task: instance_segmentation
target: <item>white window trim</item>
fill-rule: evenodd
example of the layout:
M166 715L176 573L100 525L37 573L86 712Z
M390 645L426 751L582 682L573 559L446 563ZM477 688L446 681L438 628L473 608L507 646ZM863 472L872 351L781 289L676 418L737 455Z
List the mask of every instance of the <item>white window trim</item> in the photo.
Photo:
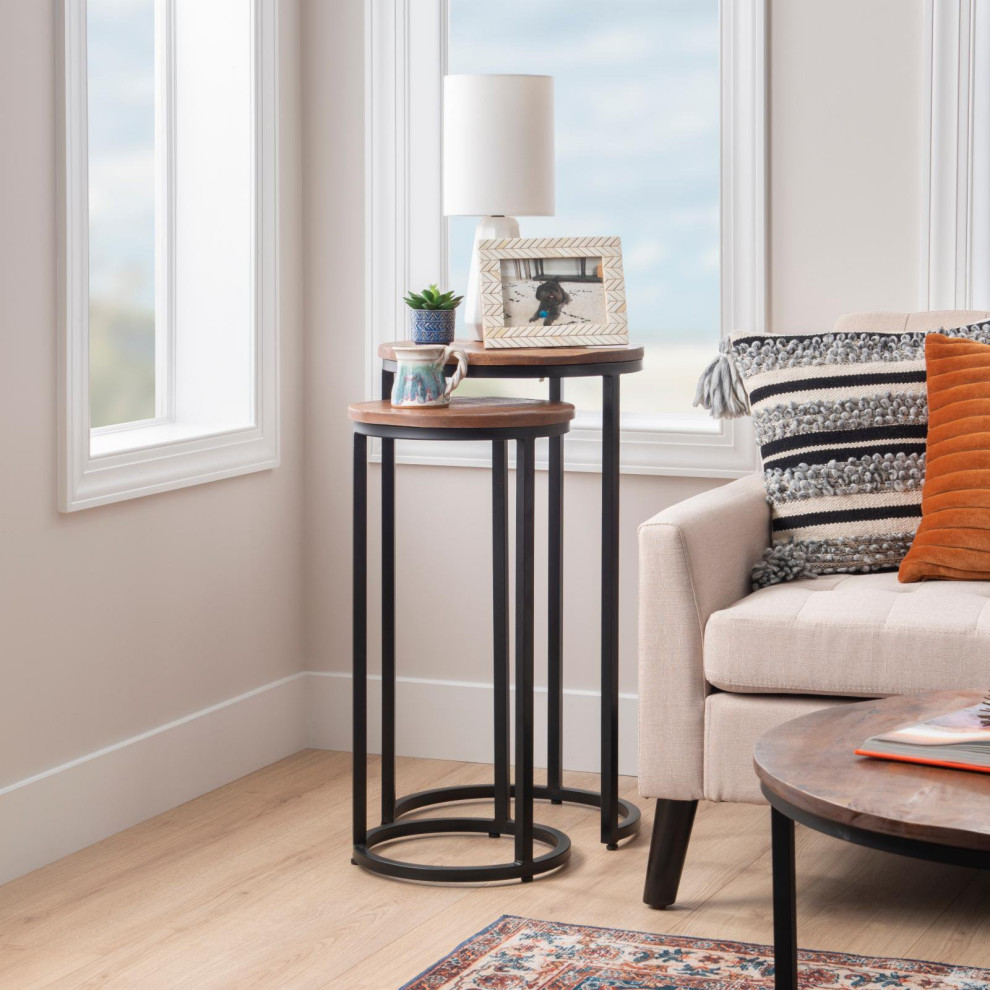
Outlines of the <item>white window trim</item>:
M990 156L990 79L984 55L990 46L990 2L985 0L926 0L924 100L926 164L923 180L923 213L920 309L990 309L986 271L990 268L990 246L987 233L990 228L990 195L985 178Z
M166 386L156 398L158 417L145 424L126 424L124 429L90 431L89 405L87 87L86 60L86 5L84 0L58 0L57 70L58 234L57 269L58 318L58 509L66 512L276 467L279 462L278 330L277 18L279 0L253 0L255 176L253 296L253 424L238 429L220 428L209 423L178 423L170 421L170 397L175 385L169 374L174 334L165 335L164 367L156 367L156 387L164 376Z
M156 108L164 108L164 113L156 114L155 153L156 242L155 251L155 383L156 417L159 422L172 421L175 408L175 281L175 133L175 0L155 0L155 66Z
M380 394L378 344L406 335L406 314L401 298L419 270L446 271L446 241L440 208L441 88L446 65L446 0L366 0L366 158L369 178L366 205L367 338L366 390L372 398ZM767 85L766 0L721 0L722 84L721 219L721 335L743 328L762 333L766 328ZM624 473L732 478L751 473L758 464L751 423L747 420L708 421L658 416L655 423L637 423L623 417L621 469ZM396 459L401 463L488 466L490 459L486 444L399 443ZM600 429L592 415L579 416L564 445L566 471L599 471L601 462ZM410 107L425 97L436 110L429 120L417 112L415 131L410 124ZM410 249L411 231L417 231L415 259ZM420 142L412 154L407 135Z

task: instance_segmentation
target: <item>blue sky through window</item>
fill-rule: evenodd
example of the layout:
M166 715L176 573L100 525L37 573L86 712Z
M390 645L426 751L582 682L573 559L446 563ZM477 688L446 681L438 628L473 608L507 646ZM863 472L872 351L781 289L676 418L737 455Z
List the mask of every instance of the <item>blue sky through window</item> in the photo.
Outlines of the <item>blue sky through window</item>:
M522 236L618 234L622 238L631 340L647 345L648 372L626 380L634 390L651 390L633 402L644 412L688 412L695 379L716 345L719 319L719 14L717 0L538 0L501 0L497 3L450 0L449 73L543 73L555 76L557 214L553 218L520 218ZM450 218L450 285L462 292L466 282L475 219Z
M155 413L155 37L154 0L87 0L87 56L89 175L90 351L91 424L95 427L154 417Z

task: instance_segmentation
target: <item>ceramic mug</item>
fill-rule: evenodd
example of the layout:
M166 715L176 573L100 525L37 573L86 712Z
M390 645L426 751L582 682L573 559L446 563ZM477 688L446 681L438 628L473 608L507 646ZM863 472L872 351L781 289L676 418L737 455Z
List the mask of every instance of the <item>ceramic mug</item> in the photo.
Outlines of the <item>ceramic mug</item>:
M467 372L467 359L465 354L452 346L432 345L395 346L396 369L391 397L391 406L406 407L449 406L451 393L455 390ZM457 369L448 383L445 379L444 367L452 358L457 360Z

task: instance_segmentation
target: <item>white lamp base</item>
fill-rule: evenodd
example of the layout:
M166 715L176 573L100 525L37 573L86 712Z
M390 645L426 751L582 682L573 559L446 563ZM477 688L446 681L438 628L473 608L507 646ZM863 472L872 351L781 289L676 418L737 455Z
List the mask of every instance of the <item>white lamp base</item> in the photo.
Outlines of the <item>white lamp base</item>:
M477 340L483 340L478 242L485 239L519 238L519 224L515 218L504 216L488 216L479 220L475 230L470 270L464 304L465 326L467 334Z

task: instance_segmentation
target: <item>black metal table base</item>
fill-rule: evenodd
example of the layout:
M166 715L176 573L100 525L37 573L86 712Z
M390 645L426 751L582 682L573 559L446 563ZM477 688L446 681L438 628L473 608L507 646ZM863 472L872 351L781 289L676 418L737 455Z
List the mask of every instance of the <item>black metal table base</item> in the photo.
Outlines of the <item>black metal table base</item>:
M823 833L860 845L913 858L985 870L990 869L990 852L886 834L836 822L796 807L761 784L762 792L771 805L771 824L775 990L798 990L795 847L794 828L796 822Z
M471 378L549 380L548 399L559 402L563 396L562 379L574 377L601 377L602 385L601 623L600 705L601 793L563 788L563 435L548 437L548 544L547 659L548 681L547 786L534 789L535 797L557 804L575 803L600 809L600 841L610 850L617 850L619 841L638 832L641 820L638 807L618 797L619 605L619 517L620 377L643 369L642 359L625 362L577 365L530 366L472 365ZM507 460L505 443L494 442L492 463L493 495L495 657L508 653L506 516L505 511ZM386 616L394 615L394 557L395 455L394 438L382 442L383 604ZM499 730L509 706L509 680L495 667L496 766L508 766L507 739ZM497 774L495 785L480 796L495 797L495 818L506 816L507 780ZM387 687L394 677L394 643L390 637L384 652L383 681ZM381 375L381 398L390 396L396 363L385 360ZM384 712L388 743L384 752L394 755L394 710ZM393 789L383 804L383 821L399 815ZM387 704L394 705L394 696L388 691ZM394 785L394 775L389 767L389 783Z
M550 846L550 851L529 860L480 865L442 866L412 863L389 858L374 851L373 847L396 840L443 834L482 834L495 837L514 830L515 822L509 821L503 830L497 830L495 821L475 818L434 818L430 819L399 821L369 829L364 842L353 847L353 862L371 872L394 878L424 882L451 883L474 883L519 880L527 883L535 876L560 868L570 859L571 845L569 837L559 830L536 823L532 824L532 840Z
M570 857L570 840L564 833L534 821L534 731L535 429L521 426L514 435L499 427L476 431L492 442L493 629L494 715L494 784L487 792L493 800L492 818L437 818L397 821L398 815L411 809L410 798L397 799L395 772L395 544L394 439L406 433L403 427L355 423L353 477L353 781L353 863L373 872L400 879L455 883L513 880L530 881L536 876L564 865ZM382 752L381 824L369 829L367 823L367 603L367 437L378 436L383 440L382 502ZM496 836L511 832L514 838L513 862L465 866L426 865L389 858L373 850L376 846L395 840L449 833L478 833ZM515 783L510 785L508 441L516 446L515 667ZM414 433L420 438L463 441L475 431L449 428L423 428ZM567 430L567 419L539 427L537 435L551 438ZM535 856L534 841L550 846L550 852Z
M395 817L399 818L418 809L458 802L468 802L494 799L496 792L495 785L468 785L431 789L413 793L398 799L395 804ZM562 787L553 789L545 785L534 785L533 798L537 801L547 801L553 804L577 804L589 807L600 808L602 798L599 792L583 789ZM635 834L640 826L640 809L630 802L620 799L618 803L620 816L617 827L617 839L621 840ZM512 823L509 818L500 824L492 821L492 834L501 834L512 830ZM515 787L509 786L509 798L515 798Z

